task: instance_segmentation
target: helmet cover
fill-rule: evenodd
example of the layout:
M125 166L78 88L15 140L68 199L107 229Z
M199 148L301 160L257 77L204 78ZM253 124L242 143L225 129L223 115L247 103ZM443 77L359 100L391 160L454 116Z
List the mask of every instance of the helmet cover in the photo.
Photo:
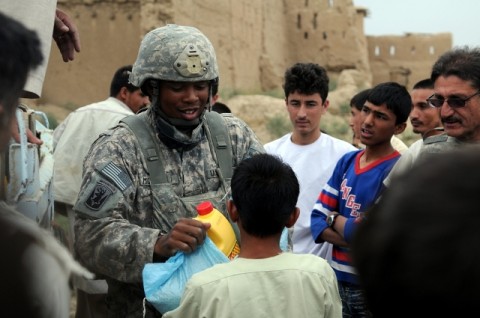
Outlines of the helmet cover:
M168 24L168 25L155 29L146 34L141 43L137 58L133 66L129 79L132 84L138 87L142 87L147 79L151 79L186 82L209 81L218 78L218 69L215 52L213 46L206 36L195 27Z

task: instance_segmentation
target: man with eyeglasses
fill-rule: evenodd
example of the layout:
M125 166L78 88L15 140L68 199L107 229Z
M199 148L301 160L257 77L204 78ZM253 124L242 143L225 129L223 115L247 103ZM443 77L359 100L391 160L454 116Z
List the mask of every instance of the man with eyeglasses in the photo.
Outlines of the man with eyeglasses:
M439 108L441 120L447 136L433 142L425 143L422 154L441 152L468 145L477 145L480 141L480 47L470 47L466 46L453 49L442 55L433 66L431 76L431 78L434 83L434 92L427 100L430 105L434 107Z
M438 109L441 121L444 127L445 134L433 136L426 138L418 156L406 162L406 158L401 158L394 167L389 175L384 181L385 186L389 186L394 176L410 169L418 159L425 159L433 154L452 150L461 147L480 145L480 47L470 47L466 46L453 49L441 55L432 67L431 78L434 84L433 94L426 99L429 105Z

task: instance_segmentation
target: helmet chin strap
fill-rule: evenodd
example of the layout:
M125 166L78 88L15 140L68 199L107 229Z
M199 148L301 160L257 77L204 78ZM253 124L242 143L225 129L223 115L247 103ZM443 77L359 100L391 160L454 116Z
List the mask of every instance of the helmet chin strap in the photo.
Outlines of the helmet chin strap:
M212 81L210 81L209 88L209 93L207 105L206 109L210 112L211 111L212 103L211 103L213 95L213 91L212 93L213 88L212 85L213 87Z

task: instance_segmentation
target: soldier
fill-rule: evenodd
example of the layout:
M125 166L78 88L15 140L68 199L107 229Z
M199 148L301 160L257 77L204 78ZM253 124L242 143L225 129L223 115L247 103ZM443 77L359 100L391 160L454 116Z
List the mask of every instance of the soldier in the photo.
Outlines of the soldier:
M212 100L212 87L218 80L218 68L214 49L207 37L194 27L168 25L149 32L143 39L130 78L132 84L139 87L150 97L151 107L140 114L124 118L120 124L98 138L91 147L85 159L82 185L75 207L75 250L81 262L93 271L105 276L108 285L107 304L111 317L162 317L152 306L144 302L145 295L142 284L142 271L145 264L152 262L164 262L178 251L191 252L204 242L206 231L210 225L191 218L196 216L195 205L205 200L209 200L228 217L225 205L230 186L231 172L240 161L264 150L254 132L241 120L230 114L220 114L210 111ZM224 130L219 135L216 131L219 127Z

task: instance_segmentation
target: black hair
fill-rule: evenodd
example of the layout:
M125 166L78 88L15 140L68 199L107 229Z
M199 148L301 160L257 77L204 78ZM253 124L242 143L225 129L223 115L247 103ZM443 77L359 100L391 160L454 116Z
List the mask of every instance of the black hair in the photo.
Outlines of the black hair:
M274 235L282 232L288 219L294 211L297 203L299 192L299 182L292 168L278 157L270 154L257 154L249 158L243 160L235 170L231 182L232 198L238 210L239 217L245 231L252 235L263 237Z
M411 111L412 106L412 102L411 97L405 86L399 84L395 82L385 82L379 84L372 88L369 94L368 93L367 101L377 106L384 104L386 104L387 109L391 109L396 116L396 124L400 124L406 122Z
M413 87L413 89L433 89L434 87L434 82L429 78L418 81Z
M355 108L360 111L363 107L364 106L367 99L369 92L370 94L371 89L366 89L359 92L352 97L350 101L350 106Z
M445 76L445 77L453 75L458 77L463 80L471 82L472 86L480 90L480 47L471 48L467 46L463 46L448 51L439 57L432 67L431 79L434 83L440 76Z
M470 148L448 152L431 154L418 162L411 169L392 179L391 185L376 204L371 207L357 229L351 246L353 262L358 272L360 282L366 294L367 302L374 317L466 317L478 309L478 286L480 282L480 254L476 252L475 244L480 241L480 234L478 230L480 197L477 193L480 180L480 170L478 164L480 157L478 150ZM413 316L411 308L416 308Z
M212 106L211 110L220 113L231 113L231 111L229 107L225 104L221 102L217 102Z
M133 85L129 82L129 76L132 70L132 65L127 65L122 67L121 67L115 72L111 82L110 89L110 97L114 97L118 95L122 87L126 87L128 91L133 92L139 89L139 88Z
M15 111L19 99L22 95L29 71L33 70L41 64L44 58L41 51L40 41L36 32L28 29L24 25L0 12L0 88L0 104L4 109L4 114L1 114L0 119L3 128L4 121Z
M317 93L321 96L323 102L327 101L329 86L329 78L325 69L317 64L311 63L297 63L285 71L285 78L283 86L286 99L292 93L297 92L303 94L309 95Z

